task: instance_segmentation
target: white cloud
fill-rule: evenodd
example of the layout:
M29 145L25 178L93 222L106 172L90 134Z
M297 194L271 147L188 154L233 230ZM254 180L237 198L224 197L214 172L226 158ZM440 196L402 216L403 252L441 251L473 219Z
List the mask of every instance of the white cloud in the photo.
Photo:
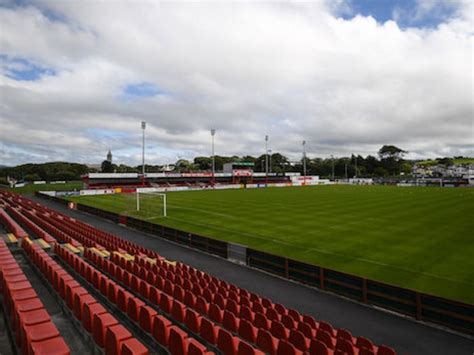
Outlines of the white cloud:
M209 154L209 128L217 127L216 146L219 154L262 154L264 135L269 133L273 150L298 158L302 138L307 140L310 154L320 155L357 153L373 155L382 144L391 143L413 152L413 156L473 154L472 31L468 3L460 0L454 18L434 29L400 28L393 20L379 25L373 18L358 16L348 21L336 17L338 13L350 11L343 1L331 6L322 1L311 4L275 3L66 2L48 1L25 7L0 8L0 52L10 58L23 58L55 70L55 75L42 76L38 81L17 81L6 76L2 68L0 83L0 140L8 147L0 151L0 164L24 161L30 155L33 160L55 160L59 158L89 162L100 161L109 148L123 152L122 157L128 163L139 163L139 153L140 120L150 122L147 134L156 162L163 162L173 157ZM152 83L168 94L121 101L122 90L127 85L143 82ZM117 137L92 134L91 128L121 132ZM13 153L22 150L17 159Z

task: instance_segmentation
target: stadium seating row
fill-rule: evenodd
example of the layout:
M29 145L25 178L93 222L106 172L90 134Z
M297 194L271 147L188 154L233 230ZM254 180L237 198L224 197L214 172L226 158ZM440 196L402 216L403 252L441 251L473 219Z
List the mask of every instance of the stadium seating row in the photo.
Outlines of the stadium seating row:
M7 229L13 233L14 233L17 238L22 238L27 237L27 234L13 218L8 215L3 208L0 208L0 222L4 225L5 225Z
M170 294L165 293L163 289L160 289L150 284L145 280L142 280L126 270L99 256L95 253L85 249L85 254L91 258L86 257L100 268L106 272L119 283L130 289L130 291L140 295L146 300L160 309L169 316L176 322L184 326L192 332L227 354L240 354L244 355L259 354L263 354L238 336L230 334L224 327L220 327L209 319L207 315L201 316L191 307L182 302L182 298L176 299ZM197 325L204 321L207 325L202 333ZM165 337L159 339L164 342L167 341L166 333L155 333L159 329L155 328L154 334L160 334ZM116 296L119 300L123 297L120 292ZM215 336L208 337L210 329ZM102 260L105 262L98 264L96 260ZM93 254L101 259L92 258ZM145 324L151 324L147 320ZM232 342L228 343L231 338Z
M17 210L9 206L7 208L8 213L9 213L17 220L27 228L33 232L36 236L43 239L47 243L52 243L56 241L53 237L46 232L30 219Z
M69 348L60 334L40 299L5 243L3 239L0 239L0 292L4 309L17 346L20 348L23 355L38 354L52 354L65 355L70 353Z
M322 321L316 322L312 317L302 316L295 310L289 310L279 304L274 304L269 300L250 293L233 285L229 285L225 282L179 263L173 266L164 262L158 267L159 261L152 265L146 265L149 261L142 260L135 263L122 257L117 253L111 254L110 261L93 252L86 251L85 256L97 264L100 268L106 270L138 292L146 294L153 286L165 294L178 300L203 315L209 316L211 320L221 325L229 331L236 333L246 340L271 353L275 353L280 340L288 341L298 350L305 352L310 350L312 340L322 343L317 345L318 349L327 348L327 352L342 350L348 354L357 353L362 349L367 353L392 354L392 350L383 346L378 348L369 340L363 337L354 338L347 330L340 329L336 330L328 323ZM273 345L270 350L258 340L257 334L260 328L268 332L275 338L269 344ZM117 266L111 265L113 261ZM124 266L126 270L119 269ZM147 267L139 266L140 263Z
M128 354L148 354L148 349L136 339L132 335L126 328L117 321L115 317L111 314L83 287L68 273L42 249L38 245L28 242L25 238L22 243L23 248L51 285L79 321L81 321L84 329L91 334L94 341L99 348L105 348L105 355Z
M197 340L189 336L187 332L163 317L158 315L157 311L130 292L118 285L103 273L85 262L82 258L63 248L56 244L54 250L61 258L100 292L113 304L133 321L137 323L145 332L152 334L159 344L169 349L172 354L208 354L206 347ZM166 328L168 336L165 338L157 336L160 322L166 322Z

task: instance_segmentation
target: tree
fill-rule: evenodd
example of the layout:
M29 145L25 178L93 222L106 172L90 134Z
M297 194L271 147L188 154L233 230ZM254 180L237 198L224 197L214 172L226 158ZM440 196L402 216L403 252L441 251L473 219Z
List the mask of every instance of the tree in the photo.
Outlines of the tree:
M387 171L389 175L400 175L401 168L403 161L403 155L407 152L397 147L392 145L384 145L378 152L380 159L382 167Z
M400 160L407 151L405 151L395 146L391 145L383 145L378 152L380 159L389 159L391 158L396 160Z
M452 166L454 163L453 159L449 158L440 158L442 159L438 159L438 164L441 164L445 166L445 167Z
M40 176L36 173L31 173L33 174L29 174L25 175L25 181L39 181L41 180Z
M196 164L198 166L199 170L211 170L212 168L212 157L195 157L194 160L194 164Z
M121 165L116 166L116 172L119 173L136 173L137 171L137 169L133 167L128 166L123 164L119 164Z
M192 163L185 159L179 159L175 164L175 170L179 172L183 172L196 171L198 170L198 166L197 165Z
M112 173L114 172L114 168L112 163L110 161L106 160L104 160L101 165L101 171L104 173Z
M271 161L269 163L271 167L271 172L282 173L290 170L291 165L287 157L286 157L279 153L275 153L271 155L270 156Z

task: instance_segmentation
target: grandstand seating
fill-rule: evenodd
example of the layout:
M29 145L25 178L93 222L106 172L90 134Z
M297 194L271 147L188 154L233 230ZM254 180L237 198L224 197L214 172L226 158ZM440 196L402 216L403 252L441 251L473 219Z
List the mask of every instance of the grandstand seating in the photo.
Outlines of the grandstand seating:
M21 350L21 354L37 354L41 353L66 354L70 353L69 348L59 333L51 318L37 294L28 280L7 246L4 240L0 238L0 276L2 305L7 316L6 318L15 339L17 345ZM26 236L24 239L27 244Z
M383 345L376 346L369 339L354 336L346 329L336 329L330 324L279 304L182 263L167 260L156 252L72 218L18 195L0 191L0 222L21 240L21 245L29 259L35 264L67 307L94 341L98 348L105 348L105 354L137 354L148 353L147 344L142 344L135 335L139 331L141 338L149 339L173 354L208 354L217 352L234 355L261 354L355 354L394 355L394 350ZM4 256L8 248L5 243L0 245L1 289L5 299L4 277L13 280L20 293L27 289L28 282L13 265L14 257ZM44 338L44 348L59 343L58 332L49 325L42 325L43 332L32 332L31 338L19 335L22 341L40 346L35 334L48 334L54 342ZM37 240L42 240L52 245L51 255L46 252ZM47 323L45 312L38 312L38 322ZM38 307L38 303L30 302L28 307ZM33 234L29 238L23 227Z

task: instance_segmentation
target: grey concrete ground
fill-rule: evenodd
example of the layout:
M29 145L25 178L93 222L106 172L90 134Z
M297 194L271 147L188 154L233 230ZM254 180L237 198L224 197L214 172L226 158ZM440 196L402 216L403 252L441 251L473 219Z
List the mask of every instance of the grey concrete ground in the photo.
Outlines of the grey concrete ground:
M388 345L396 349L399 354L444 355L474 355L474 339L458 335L364 305L327 293L298 284L242 266L154 237L112 223L77 211L72 211L59 204L34 197L31 197L39 202L85 222L156 251L165 257L174 260L178 260L256 293L316 318L330 322L333 326L350 330L356 336L361 335L372 339L375 343Z

